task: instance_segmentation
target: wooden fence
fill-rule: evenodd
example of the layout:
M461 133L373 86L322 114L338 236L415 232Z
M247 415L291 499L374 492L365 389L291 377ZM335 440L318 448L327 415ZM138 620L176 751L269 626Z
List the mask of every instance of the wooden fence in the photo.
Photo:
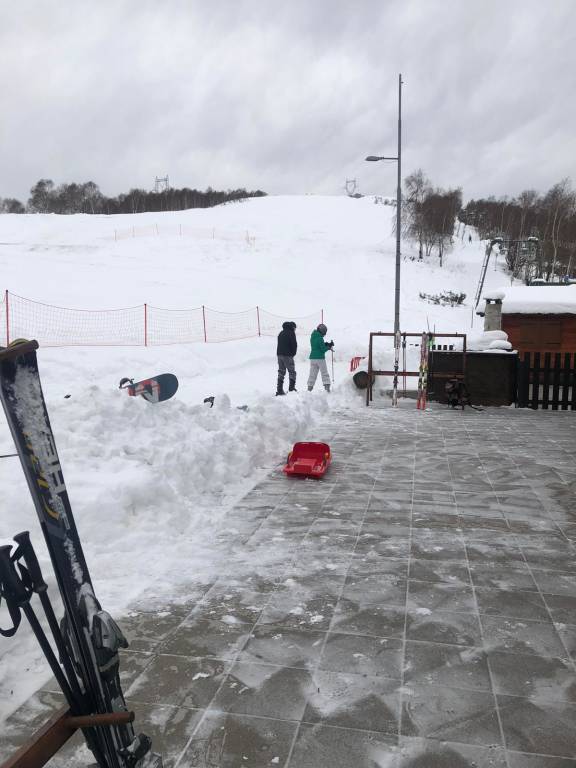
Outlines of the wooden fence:
M542 353L523 353L522 358L518 360L517 397L517 407L528 407L534 409L569 410L576 410L576 353Z

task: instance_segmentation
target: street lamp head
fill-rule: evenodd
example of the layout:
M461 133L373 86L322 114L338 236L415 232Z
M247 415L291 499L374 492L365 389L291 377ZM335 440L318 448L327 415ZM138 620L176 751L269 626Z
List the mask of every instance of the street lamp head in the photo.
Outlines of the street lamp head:
M370 155L365 158L365 161L367 161L371 162L384 160L393 161L397 161L398 159L397 157L377 156Z

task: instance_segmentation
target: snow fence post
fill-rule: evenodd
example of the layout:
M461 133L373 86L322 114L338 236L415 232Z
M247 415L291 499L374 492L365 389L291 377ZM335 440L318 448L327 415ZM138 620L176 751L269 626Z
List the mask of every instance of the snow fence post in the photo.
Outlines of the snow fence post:
M147 314L147 303L144 303L144 346L148 346L148 339Z
M6 345L8 348L9 344L10 335L9 332L9 292L7 288L5 291L5 302L6 324Z
M257 320L258 336L261 337L260 317L259 312L259 308L257 305L256 310L257 316Z
M205 307L206 306L202 305L203 323L204 334L204 338L205 344L207 341L206 320L205 311Z

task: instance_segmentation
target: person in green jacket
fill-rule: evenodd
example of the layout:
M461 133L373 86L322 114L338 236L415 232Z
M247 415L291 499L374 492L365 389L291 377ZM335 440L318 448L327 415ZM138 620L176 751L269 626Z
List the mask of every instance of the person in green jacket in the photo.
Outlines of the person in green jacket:
M308 391L312 391L319 371L322 377L322 382L326 391L330 392L330 379L325 358L326 351L332 349L334 345L334 341L325 342L324 338L327 332L327 327L322 322L311 334L310 342L311 346L310 361L310 371L308 381Z

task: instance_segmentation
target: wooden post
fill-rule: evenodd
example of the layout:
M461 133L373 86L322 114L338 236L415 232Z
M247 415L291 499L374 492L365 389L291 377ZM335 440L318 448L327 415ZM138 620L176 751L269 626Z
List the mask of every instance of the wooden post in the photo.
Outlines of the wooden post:
M206 306L202 305L203 321L204 337L204 341L207 342L207 337L206 322L205 307Z
M79 728L89 728L110 725L130 723L134 721L134 712L127 711L81 716L71 716L69 710L65 707L59 710L10 757L2 764L2 768L41 768L54 756Z
M5 295L5 302L6 324L6 346L8 347L10 342L10 338L9 315L9 293L6 288Z
M260 338L261 334L260 319L259 312L259 308L257 305L256 309L257 317L257 321L258 335Z
M571 361L571 353L565 353L564 356L563 375L562 388L562 410L568 410L569 398L570 377Z
M148 332L147 317L147 303L145 303L144 306L144 346L148 346L148 335L147 330Z

